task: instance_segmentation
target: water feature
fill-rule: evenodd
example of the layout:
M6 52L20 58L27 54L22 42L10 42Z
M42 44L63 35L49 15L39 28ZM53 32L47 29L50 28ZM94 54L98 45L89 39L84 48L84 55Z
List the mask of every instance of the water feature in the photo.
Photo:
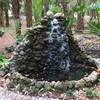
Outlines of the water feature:
M70 29L66 29L65 21L65 17L61 16L52 16L52 18L50 17L45 17L41 20L41 24L33 28L35 29L30 30L27 32L27 36L24 39L15 49L13 55L10 60L9 65L8 63L0 73L2 76L7 73L12 72L12 73L16 71L17 72L21 73L22 75L32 79L40 80L53 81L68 80L75 79L77 78L73 76L77 76L81 75L78 73L84 72L80 64L84 64L84 70L87 70L86 66L96 65L85 55L84 56L84 52L79 48L77 41L75 41L73 35L69 30ZM84 76L85 73L82 73L82 76ZM90 71L90 66L89 69Z
M46 66L44 71L45 73L47 69L46 77L48 77L46 78L53 80L51 79L56 80L58 76L59 77L60 77L62 78L60 79L64 79L61 77L66 77L64 76L67 75L70 69L71 64L69 56L69 47L68 38L66 34L62 31L62 28L59 22L56 18L52 18L47 27L47 30L46 34L47 34L46 40L45 38L47 49L46 47L47 51L47 66Z

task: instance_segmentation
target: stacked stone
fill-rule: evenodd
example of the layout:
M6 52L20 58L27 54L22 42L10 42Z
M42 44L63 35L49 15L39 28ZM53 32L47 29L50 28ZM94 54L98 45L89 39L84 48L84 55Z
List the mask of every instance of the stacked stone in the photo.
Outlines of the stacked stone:
M27 33L27 35L23 41L16 47L13 53L13 55L10 60L10 63L9 64L5 66L5 71L4 71L5 73L9 71L13 73L15 71L17 71L25 75L28 75L28 77L33 77L32 75L37 78L38 76L38 72L40 75L40 73L43 68L44 58L43 60L44 52L43 54L44 50L44 40L43 38L45 37L44 30L45 32L45 27L41 25L41 26L34 27L34 29L33 30L29 30Z
M47 31L49 27L49 23L52 19L53 18L45 17L41 20L41 25L34 27L34 29L27 32L27 36L25 38L16 48L13 53L13 55L11 59L10 58L10 62L6 67L6 71L11 70L9 71L13 71L11 72L17 71L23 74L23 75L27 75L27 76L32 78L32 77L41 79L42 78L53 80L58 80L59 77L62 77L60 76L65 74L64 73L65 68L61 68L60 69L60 65L62 67L60 61L61 63L61 57L64 56L62 57L67 58L65 57L67 53L65 51L61 53L60 51L60 47L61 47L63 41L68 42L67 41L65 35L64 37L65 39L58 42L58 41L53 42L53 43L51 46L48 42L48 36ZM54 53L53 58L50 59L50 63L48 60L49 56L49 52L51 48L51 53L55 52ZM59 16L58 19L58 21L62 24L61 20ZM55 18L57 18L56 15ZM64 27L62 26L61 26L62 28Z

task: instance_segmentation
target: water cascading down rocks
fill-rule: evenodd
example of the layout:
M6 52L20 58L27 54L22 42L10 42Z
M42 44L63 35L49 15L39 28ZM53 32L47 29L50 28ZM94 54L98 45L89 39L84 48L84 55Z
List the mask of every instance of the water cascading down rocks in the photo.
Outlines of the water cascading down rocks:
M76 69L78 63L84 64L89 66L93 66L96 67L95 63L89 58L85 54L79 47L77 43L74 39L73 36L70 31L69 32L67 28L66 30L65 19L65 17L60 15L56 15L54 16L50 16L44 17L41 21L41 25L34 27L34 29L30 30L28 30L27 35L24 39L15 49L9 63L0 71L0 75L2 76L10 72L11 73L18 72L25 76L29 77L30 78L34 78L38 80L46 80L50 81L55 80L55 81L59 80L63 80L67 79L70 72L74 67L74 65Z
M46 73L45 76L46 74L49 78L50 80L50 77L52 81L52 77L55 81L57 78L57 77L61 77L61 79L69 72L69 68L71 65L69 55L69 47L68 38L66 34L62 29L60 24L56 18L53 18L48 24L47 28L47 32L46 33L47 37L45 39L45 43L46 41L45 45L47 49L46 52L47 50L47 61L45 62L46 66L44 68L44 73Z

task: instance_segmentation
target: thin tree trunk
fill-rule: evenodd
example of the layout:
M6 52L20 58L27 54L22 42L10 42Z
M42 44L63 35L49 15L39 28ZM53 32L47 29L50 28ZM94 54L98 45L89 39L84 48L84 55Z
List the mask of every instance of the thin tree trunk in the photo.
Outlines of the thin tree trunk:
M84 28L84 12L82 11L80 12L78 12L77 21L76 30L78 31L82 31ZM79 0L77 0L77 5L79 5L80 6L83 2Z
M16 33L18 35L22 34L21 33L21 28L20 15L20 7L19 0L12 0L12 9L15 21Z
M3 12L3 7L0 3L0 26L3 27L4 26L4 22L3 15L4 17Z
M76 27L77 31L82 31L84 28L84 22L83 15L82 14L78 14L77 20L77 24Z
M68 2L64 0L61 0L61 4L63 9L64 15L64 16L68 16L69 15L68 12Z
M5 9L5 13L6 23L6 27L9 27L9 20L8 9Z
M26 17L27 27L31 27L32 25L32 0L25 0L25 13Z
M47 0L42 0L42 17L46 15L46 14L49 9L49 1Z

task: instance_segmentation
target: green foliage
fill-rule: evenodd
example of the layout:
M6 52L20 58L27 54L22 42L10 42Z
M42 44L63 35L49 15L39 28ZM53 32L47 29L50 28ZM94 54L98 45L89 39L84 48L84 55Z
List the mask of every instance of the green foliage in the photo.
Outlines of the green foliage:
M90 4L88 8L91 10L100 11L100 1L96 1L98 2L92 3L91 6Z
M69 89L66 91L66 95L69 96L73 96L73 93L76 91L73 89Z
M17 35L16 42L17 45L22 41L25 36L26 35L19 35L18 37Z
M95 11L96 15L96 18L94 20L90 21L89 26L90 32L91 32L95 34L100 36L100 0L99 2L97 1L96 3L96 0L94 4L93 2L90 6L89 4L89 10Z
M11 1L7 0L0 0L0 5L2 5L4 9L9 9L9 2Z
M59 12L62 12L63 11L60 7L53 4L50 9L50 11L54 13L55 14Z
M42 0L33 0L33 5L32 3L33 7L32 10L33 8L33 14L35 21L36 25L37 24L40 22L41 12L42 7L41 3L42 5Z
M4 32L5 32L3 28L0 28L0 37L3 36Z
M100 96L100 92L97 91L92 88L84 88L85 94L87 97L96 97Z
M84 14L87 10L87 8L85 0L78 0L76 5L73 7L73 11L75 12Z
M91 32L95 34L100 36L100 23L94 22L96 21L91 21L89 24L90 33Z
M35 85L33 86L31 86L31 90L33 93L37 93L39 91L39 87L38 89Z
M74 17L72 16L68 16L70 17L66 17L65 22L65 24L69 27L73 26L73 25L75 22L76 21Z
M6 59L5 55L2 53L0 53L0 66L10 63L8 61L8 59Z
M17 34L22 34L20 33L21 31L21 24L20 19L16 19L15 21L16 33Z

